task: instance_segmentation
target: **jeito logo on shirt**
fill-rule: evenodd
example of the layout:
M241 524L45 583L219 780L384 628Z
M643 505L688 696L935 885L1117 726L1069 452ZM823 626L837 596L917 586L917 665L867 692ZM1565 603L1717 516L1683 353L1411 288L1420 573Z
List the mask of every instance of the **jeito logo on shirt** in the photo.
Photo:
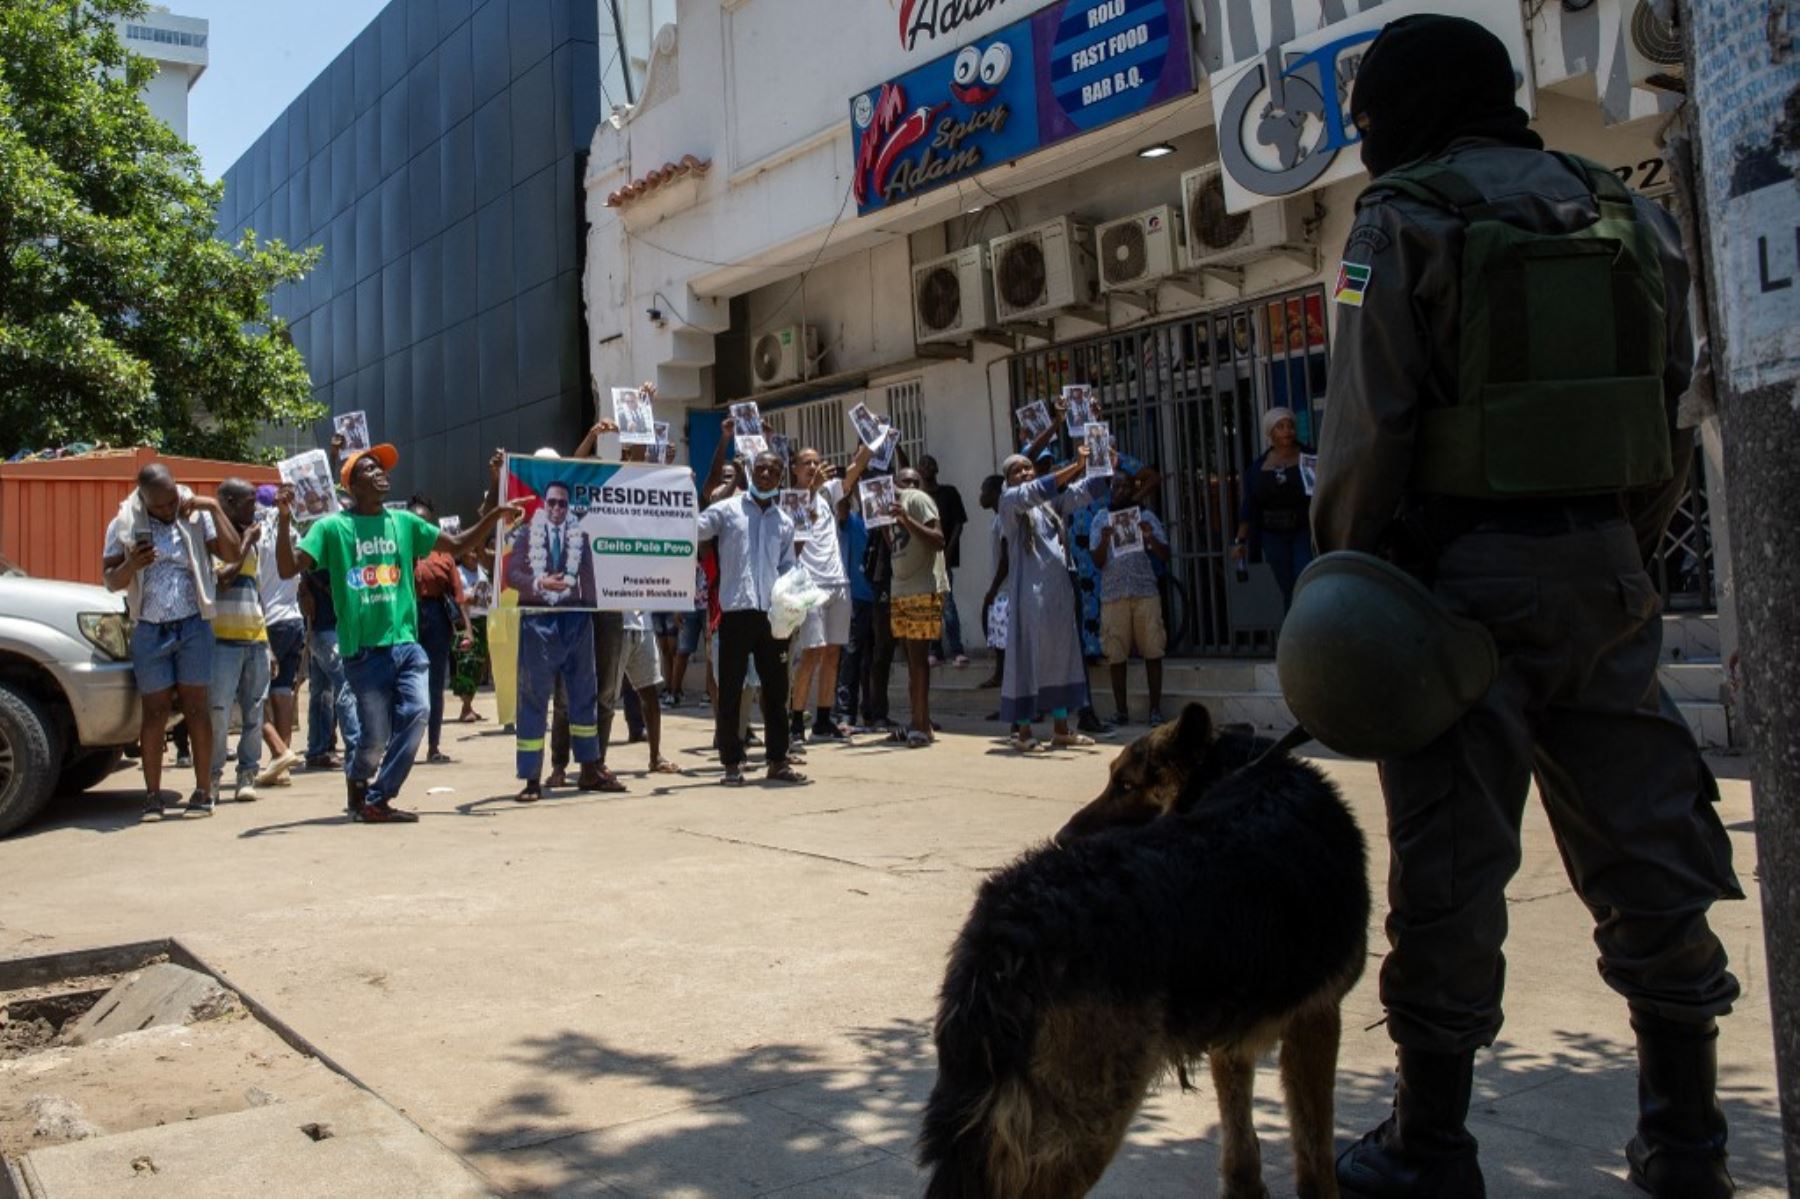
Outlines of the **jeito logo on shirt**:
M385 555L389 557L398 553L398 544L393 538L383 536L358 541L355 546L357 557L362 558Z

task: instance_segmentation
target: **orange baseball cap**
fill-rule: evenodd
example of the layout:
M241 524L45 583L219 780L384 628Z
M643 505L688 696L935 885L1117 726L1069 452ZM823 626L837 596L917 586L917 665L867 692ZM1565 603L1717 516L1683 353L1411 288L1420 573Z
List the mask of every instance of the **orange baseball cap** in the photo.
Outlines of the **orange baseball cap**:
M340 472L340 483L345 490L349 490L353 470L360 459L366 456L373 456L383 468L390 471L396 466L399 456L396 447L391 444L383 443L351 454L345 461Z

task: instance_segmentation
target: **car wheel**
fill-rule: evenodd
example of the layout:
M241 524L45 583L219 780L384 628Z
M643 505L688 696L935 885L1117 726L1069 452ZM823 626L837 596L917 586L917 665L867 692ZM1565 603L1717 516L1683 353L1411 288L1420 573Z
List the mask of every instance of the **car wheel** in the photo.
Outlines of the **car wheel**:
M77 755L64 765L55 790L58 795L71 796L85 792L105 781L117 768L123 758L124 748L114 747L88 751Z
M29 695L0 683L0 837L8 834L36 815L48 801L56 786L62 750L56 730L42 706Z

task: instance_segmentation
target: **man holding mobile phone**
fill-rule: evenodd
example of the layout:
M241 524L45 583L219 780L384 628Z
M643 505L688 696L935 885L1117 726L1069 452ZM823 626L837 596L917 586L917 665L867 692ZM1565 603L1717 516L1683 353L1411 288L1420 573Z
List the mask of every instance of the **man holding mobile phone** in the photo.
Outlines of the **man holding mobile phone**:
M185 807L196 812L209 812L213 745L209 699L213 663L215 582L212 558L235 560L240 552L238 533L215 498L195 495L178 484L165 464L151 462L138 473L136 487L126 499L108 529L103 555L104 580L108 590L125 592L133 624L131 646L136 680L142 699L140 746L146 789L142 815L162 817L177 804L160 789L166 729L177 696L190 738L197 784Z

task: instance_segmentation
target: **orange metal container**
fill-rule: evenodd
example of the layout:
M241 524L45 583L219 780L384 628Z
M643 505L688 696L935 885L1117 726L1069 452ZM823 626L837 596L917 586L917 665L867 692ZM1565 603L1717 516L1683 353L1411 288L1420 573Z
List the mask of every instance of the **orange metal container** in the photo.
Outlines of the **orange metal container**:
M32 576L102 585L102 555L105 531L135 483L137 473L145 464L160 460L167 464L178 482L201 494L211 495L220 482L236 476L256 484L279 482L278 472L272 467L161 455L150 447L102 451L68 459L0 464L0 554Z

